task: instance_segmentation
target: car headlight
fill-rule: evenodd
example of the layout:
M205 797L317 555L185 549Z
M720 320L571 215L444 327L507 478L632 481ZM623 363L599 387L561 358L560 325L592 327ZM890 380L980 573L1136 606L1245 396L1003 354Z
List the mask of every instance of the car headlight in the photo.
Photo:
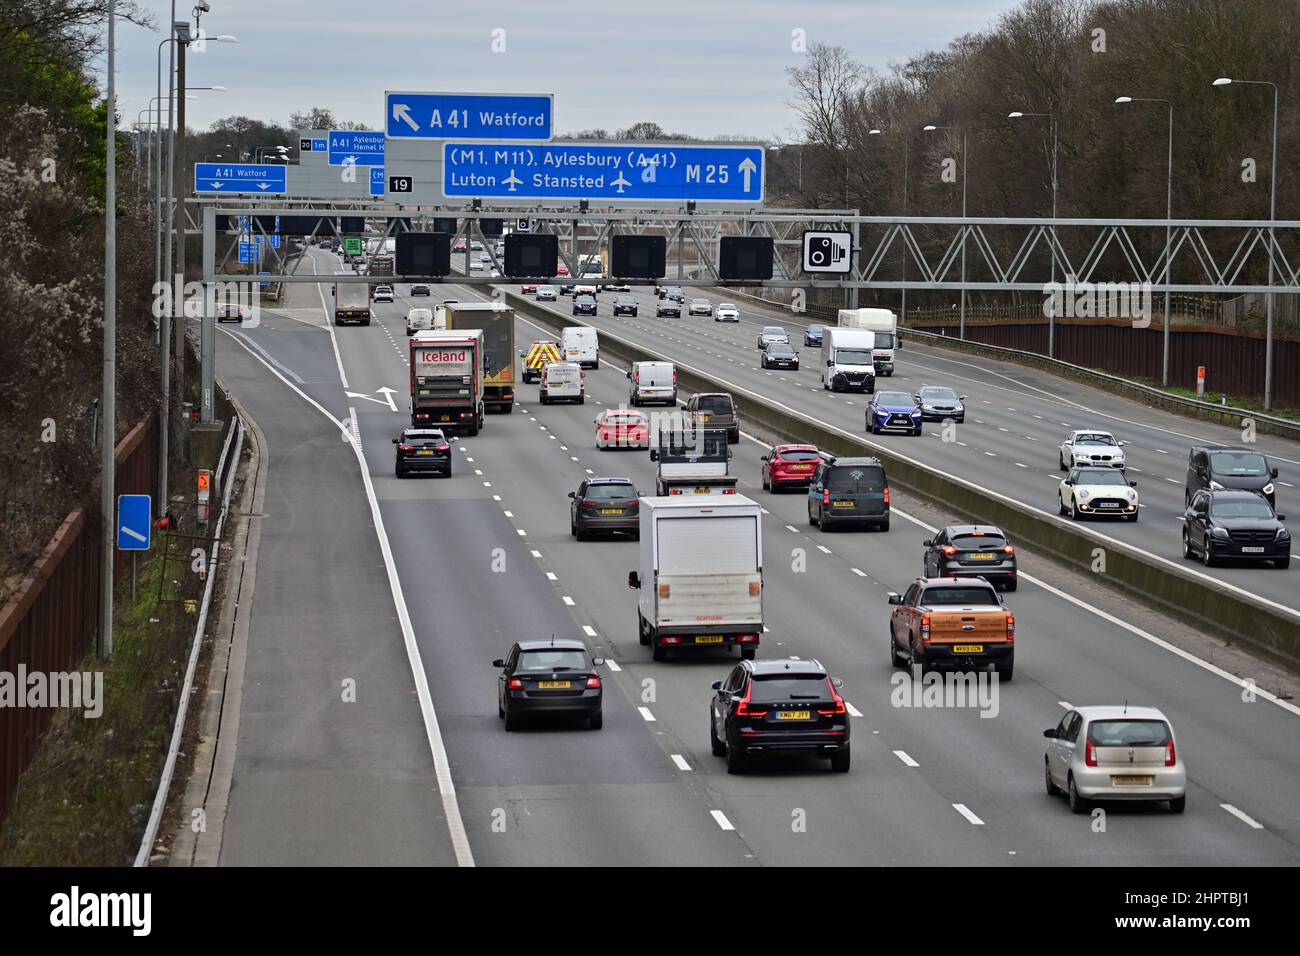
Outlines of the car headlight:
M1271 482L1266 484L1262 490L1263 494L1268 495L1272 495L1274 492L1274 486Z
M1217 539L1224 540L1230 538L1228 531L1221 527L1217 527L1211 528L1211 536Z
M919 418L922 413L918 410L909 413L912 418Z
M1287 528L1283 527L1279 527L1275 537L1277 541L1287 540L1290 538L1290 534Z
M1128 499L1131 501L1135 501L1137 498L1137 493L1130 489L1127 493Z
M1082 489L1077 492L1077 497L1081 500L1087 500L1090 496L1090 492Z
M1209 486L1211 490L1224 490L1224 486L1215 481L1211 480Z

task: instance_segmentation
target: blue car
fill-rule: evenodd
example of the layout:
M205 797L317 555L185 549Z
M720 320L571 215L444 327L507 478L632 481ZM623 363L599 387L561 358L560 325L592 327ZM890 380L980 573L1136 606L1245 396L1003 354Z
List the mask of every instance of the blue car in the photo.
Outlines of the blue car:
M914 396L906 392L888 391L874 394L866 410L866 429L873 434L889 431L901 431L907 434L918 435L922 434L922 412L919 404Z

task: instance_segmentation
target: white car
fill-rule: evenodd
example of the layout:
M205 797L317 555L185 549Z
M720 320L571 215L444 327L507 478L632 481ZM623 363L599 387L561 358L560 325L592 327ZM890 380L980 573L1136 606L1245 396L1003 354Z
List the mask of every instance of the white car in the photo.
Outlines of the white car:
M739 323L739 312L736 306L731 303L720 303L714 311L714 320L717 322L726 322Z
M1118 515L1136 523L1139 513L1139 498L1135 482L1129 480L1123 470L1101 466L1072 467L1058 487L1058 510L1061 515L1070 515L1074 521L1087 516Z
M1045 787L1049 797L1066 793L1071 811L1080 815L1089 811L1094 801L1167 801L1172 814L1183 814L1186 803L1186 768L1169 721L1157 708L1121 705L1075 707L1065 714L1058 725L1043 732L1048 741L1045 757Z
M783 327L775 326L768 327L763 327L758 335L757 341L759 350L766 350L768 345L778 342L789 344L789 335Z
M1093 465L1123 469L1126 464L1125 455L1121 446L1129 443L1119 441L1109 432L1093 430L1072 430L1059 448L1059 466L1062 471L1076 466Z
M394 299L393 289L389 286L377 286L373 296L373 301L377 303L382 302L392 303Z

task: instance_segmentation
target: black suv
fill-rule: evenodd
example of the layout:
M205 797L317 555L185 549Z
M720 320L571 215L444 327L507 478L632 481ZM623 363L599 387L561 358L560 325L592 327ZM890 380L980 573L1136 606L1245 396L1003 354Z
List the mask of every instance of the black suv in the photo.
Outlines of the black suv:
M1260 493L1251 491L1227 490L1203 490L1195 493L1185 513L1182 536L1183 556L1187 558L1200 557L1205 566L1211 566L1221 559L1244 560L1272 560L1278 569L1288 569L1290 560L1291 536L1283 524L1286 515L1277 514Z
M713 756L726 756L728 773L744 773L748 759L773 754L805 754L829 759L833 771L846 772L850 769L850 723L845 702L836 690L844 685L839 679L830 677L820 661L791 658L759 661L745 660L734 667L726 679L713 682L710 709L710 743Z
M982 577L995 586L1000 586L1007 591L1015 591L1017 587L1017 560L1015 550L999 527L988 525L953 525L941 529L934 538L924 540L923 576L927 578L956 577Z
M502 669L498 679L498 717L503 718L507 732L517 730L524 716L553 715L574 716L585 719L590 729L599 730L603 723L603 692L601 679L596 669L605 663L602 657L590 657L584 644L579 639L522 640L512 646L506 658L494 660L491 666Z
M409 427L402 430L401 436L392 440L396 448L395 473L399 479L411 474L432 474L451 477L451 449L444 432L439 429Z
M808 524L824 529L848 523L864 523L883 531L888 531L890 524L890 493L883 463L874 458L840 458L824 455L809 485L808 494Z
M573 300L572 309L572 315L590 315L595 316L597 313L597 300L593 297L589 295L576 295Z
M613 304L613 315L627 314L636 317L638 313L638 304L636 299L629 295L620 295L615 300Z
M1274 481L1278 476L1278 469L1271 466L1266 457L1258 451L1239 448L1199 447L1190 448L1185 485L1185 506L1189 504L1197 491L1226 489L1254 491L1264 495L1272 506L1276 507Z

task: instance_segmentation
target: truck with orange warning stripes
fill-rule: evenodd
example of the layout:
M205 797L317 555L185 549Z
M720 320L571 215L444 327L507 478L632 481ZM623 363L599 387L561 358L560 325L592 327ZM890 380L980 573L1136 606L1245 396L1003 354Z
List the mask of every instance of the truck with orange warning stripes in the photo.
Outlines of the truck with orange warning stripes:
M561 361L561 357L558 343L551 340L534 340L526 351L521 351L522 363L522 382L526 384L540 382L543 370L547 364Z

